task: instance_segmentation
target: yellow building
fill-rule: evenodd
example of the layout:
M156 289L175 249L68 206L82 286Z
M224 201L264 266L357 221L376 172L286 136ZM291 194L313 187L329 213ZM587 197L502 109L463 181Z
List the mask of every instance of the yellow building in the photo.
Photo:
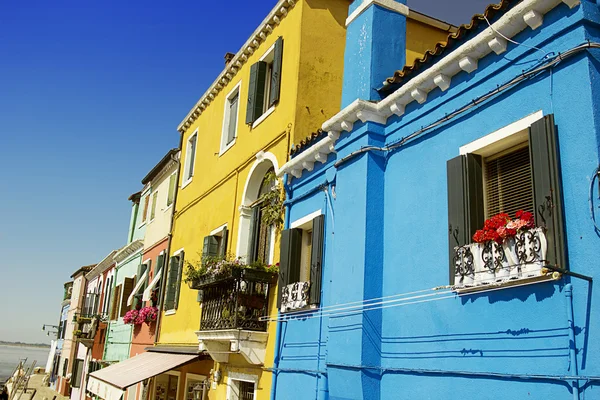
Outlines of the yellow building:
M193 398L193 386L207 378L206 399L269 399L277 324L258 321L232 321L231 313L223 307L232 291L225 285L208 287L200 293L185 283L187 263L198 264L206 254L239 256L245 263L260 260L269 265L279 261L279 228L265 224L261 216L266 210L261 196L277 183L264 181L288 161L291 144L299 142L340 109L348 0L280 0L237 54L226 54L226 67L178 127L181 137L179 188L176 199L163 311L161 316L156 351L192 354L199 351L202 359L156 377L151 400L180 400ZM413 12L407 26L408 38L407 63L411 62L434 43L445 38L450 26ZM266 294L266 302L252 305L259 312L252 315L277 315L277 296L275 282L241 280L236 284Z

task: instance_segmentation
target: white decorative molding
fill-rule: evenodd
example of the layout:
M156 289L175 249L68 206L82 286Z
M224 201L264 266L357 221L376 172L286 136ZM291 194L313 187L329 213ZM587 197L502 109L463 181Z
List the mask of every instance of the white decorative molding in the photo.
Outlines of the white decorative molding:
M507 47L507 41L503 38L499 37L495 37L488 42L488 45L492 51L493 51L498 55L499 55L506 51Z
M442 91L446 91L450 86L451 80L451 78L445 75L441 74L439 74L434 78L434 82Z
M210 102L207 98L210 93L214 90L217 92L212 95L219 93L231 80L239 71L243 64L248 61L248 55L252 55L253 53L261 44L257 38L262 39L263 44L267 36L273 32L273 24L279 25L282 18L286 17L290 10L296 3L292 0L279 0L267 16L235 55L231 61L219 75L200 99L178 126L178 131L182 134L191 126L198 116L194 116L194 111L200 104L204 104L208 105ZM230 65L235 65L238 69L230 69ZM231 74L231 78L226 76L227 72Z
M409 9L406 5L397 2L393 0L363 0L363 3L358 6L346 19L346 27L359 16L368 9L371 5L377 5L381 7L398 13L407 16L409 15Z
M534 30L541 26L543 23L543 15L537 11L535 10L531 10L524 14L523 18L526 23Z
M117 252L114 256L114 260L118 263L122 262L131 256L143 249L144 244L143 240L139 239L130 243Z
M427 92L419 88L415 88L411 93L411 97L416 100L419 104L424 104L427 99Z
M228 330L204 331L196 331L199 343L199 349L202 351L207 351L213 360L222 363L228 363L230 354L240 354L245 358L248 363L255 365L263 365L265 360L268 333L264 332L250 331L234 329Z
M464 43L424 71L404 84L389 96L377 103L358 99L344 108L331 118L322 124L322 130L330 133L327 137L313 144L307 149L287 162L278 172L278 177L288 173L298 178L302 176L302 163L307 160L315 160L316 154L320 152L319 159L335 150L335 144L341 132L358 120L369 121L385 124L388 118L393 115L402 116L408 104L437 87L451 81L452 77L463 71L472 72L477 68L478 60L493 52L497 53L505 51L505 38L500 39L498 33L507 38L511 38L529 27L536 28L543 22L543 15L563 2L570 6L576 6L580 0L523 0L505 13L497 21L470 40ZM376 1L367 0L360 7L366 4L376 3ZM330 134L337 131L337 135ZM416 99L412 95L417 94Z

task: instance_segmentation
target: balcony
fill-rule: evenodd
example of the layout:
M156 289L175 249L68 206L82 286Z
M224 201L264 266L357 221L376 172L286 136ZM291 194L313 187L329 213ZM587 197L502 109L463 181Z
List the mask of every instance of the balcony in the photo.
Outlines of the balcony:
M266 347L267 335L267 322L259 319L268 315L268 303L270 290L276 280L276 274L263 271L248 269L233 269L223 274L208 276L197 279L190 283L191 289L201 290L202 302L202 308L200 324L200 329L197 333L200 345L200 350L205 350L218 362L228 362L229 354L236 353L242 354L250 364L263 364Z
M536 228L523 231L510 238L505 240L501 243L492 240L484 243L471 243L467 245L455 248L454 258L455 272L455 289L479 288L491 285L501 285L515 283L519 283L524 280L538 279L552 274L545 266L546 261L547 241L543 228Z

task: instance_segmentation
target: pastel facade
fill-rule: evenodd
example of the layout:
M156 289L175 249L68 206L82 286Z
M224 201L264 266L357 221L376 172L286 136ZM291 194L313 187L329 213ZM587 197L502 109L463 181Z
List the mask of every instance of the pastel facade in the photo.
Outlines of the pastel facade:
M293 158L279 170L287 182L288 204L281 257L283 271L298 271L307 248L298 240L316 226L323 230L323 259L311 260L311 268L323 271L315 309L289 308L280 313L275 358L276 376L274 380L276 398L312 399L485 398L593 398L598 381L596 323L591 313L598 305L588 278L598 278L594 265L600 237L589 214L590 201L597 202L599 187L594 183L599 167L598 68L595 51L600 15L596 2L527 0L491 6L484 13L492 28L479 16L447 47L435 48L437 57L402 68L404 64L389 65L379 50L391 44L372 41L371 58L352 63L353 54L360 55L355 42L347 43L345 75L354 79L344 83L345 109L324 123L322 138L296 147ZM473 243L472 235L493 215L522 209L532 211L538 230L524 230L501 248L491 242ZM371 2L354 1L349 13L368 2L371 6L347 26L370 34L369 29L403 19L401 10L394 13ZM379 82L376 93L361 91L356 82ZM403 40L396 31L385 31L388 40ZM373 69L354 69L365 63Z

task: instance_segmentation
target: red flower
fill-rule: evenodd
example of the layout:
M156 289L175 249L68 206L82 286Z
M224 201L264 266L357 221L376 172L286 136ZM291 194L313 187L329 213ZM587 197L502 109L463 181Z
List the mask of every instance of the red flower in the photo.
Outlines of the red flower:
M473 236L473 240L477 243L483 243L486 241L485 236L486 238L486 234L484 230L477 230Z

